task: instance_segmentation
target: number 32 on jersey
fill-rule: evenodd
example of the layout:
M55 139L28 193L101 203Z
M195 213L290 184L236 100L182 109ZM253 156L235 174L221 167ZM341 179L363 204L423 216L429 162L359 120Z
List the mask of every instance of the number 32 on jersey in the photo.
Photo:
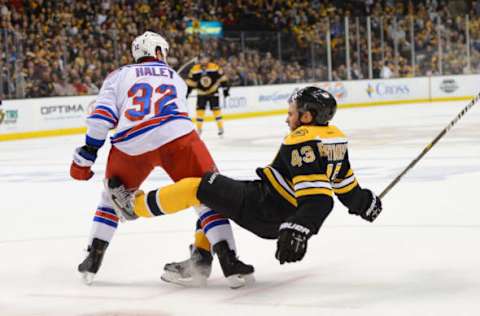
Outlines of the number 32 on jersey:
M125 111L125 117L132 121L136 121L143 120L145 116L153 114L156 117L175 113L178 108L175 102L170 102L177 98L177 93L174 85L162 84L154 89L149 83L137 83L131 87L128 92L128 97L133 98L132 103L132 107ZM155 100L155 101L152 108L152 101Z

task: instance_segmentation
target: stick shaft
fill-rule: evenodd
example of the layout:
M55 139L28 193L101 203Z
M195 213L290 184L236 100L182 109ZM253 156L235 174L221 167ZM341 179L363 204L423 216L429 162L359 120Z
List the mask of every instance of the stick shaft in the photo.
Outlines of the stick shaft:
M471 100L467 106L463 108L461 112L436 136L423 150L392 182L382 191L379 197L382 198L396 185L407 172L416 165L421 158L426 155L435 144L455 125L465 114L471 108L475 105L480 98L480 92Z
M198 57L195 57L191 59L185 63L180 67L179 68L177 71L178 74L179 72L179 74L189 65L193 63L196 63L198 59Z

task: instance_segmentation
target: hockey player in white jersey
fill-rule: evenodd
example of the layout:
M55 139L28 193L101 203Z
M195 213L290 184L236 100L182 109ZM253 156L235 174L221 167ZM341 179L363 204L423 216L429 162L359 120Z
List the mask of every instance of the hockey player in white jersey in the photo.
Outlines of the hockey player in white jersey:
M87 119L87 129L85 145L76 149L70 171L71 176L77 180L89 180L93 175L91 168L97 157L97 152L104 144L110 129L116 129L116 133L110 138L112 146L108 158L105 177L108 189L103 191L93 219L93 225L88 244L88 255L78 268L86 283L91 283L100 266L106 250L119 224L119 218L114 210L109 190L120 190L125 187L131 192L138 188L156 166L162 167L175 182L187 177L198 177L217 169L204 143L200 139L188 114L186 97L187 85L175 71L165 63L169 47L164 37L152 32L146 32L132 42L132 54L136 63L124 66L114 71L106 78L96 99L93 112ZM242 286L245 277L253 275L254 268L238 260L232 230L228 220L207 207L200 207L194 244L192 248L192 258L197 258L196 264L180 271L173 271L168 281L188 285L202 285L210 274L212 259L210 245L219 258L224 274L232 287ZM152 214L158 214L159 209L145 209ZM126 198L130 192L124 192Z

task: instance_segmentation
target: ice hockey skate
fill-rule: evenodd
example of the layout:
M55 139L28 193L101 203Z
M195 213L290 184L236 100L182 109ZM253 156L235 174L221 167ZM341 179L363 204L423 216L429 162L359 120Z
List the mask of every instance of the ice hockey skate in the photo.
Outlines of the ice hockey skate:
M207 251L190 245L191 258L180 262L167 263L164 268L164 272L161 278L163 281L190 287L203 287L207 285L207 280L211 273L212 255Z
M252 285L255 281L254 274L254 267L250 265L244 263L237 258L235 251L231 250L228 245L227 241L221 241L213 246L214 253L216 253L219 260L222 271L229 284L230 288L235 289L240 288L244 286Z
M114 209L116 214L122 221L128 221L137 219L138 217L134 212L134 200L135 194L127 189L120 180L118 177L113 177L109 179L105 179L104 184L106 190L113 204Z
M90 285L92 282L102 263L104 255L109 243L100 239L94 238L91 244L86 251L87 255L85 259L79 264L78 269L82 276L82 279L85 284Z
M191 258L183 261L166 264L164 268L164 273L161 278L163 281L193 287L206 286L207 280L211 273L211 267L212 257L210 253L204 250L194 248L191 253ZM235 252L230 249L226 241L222 241L213 246L213 250L217 255L224 275L228 283L230 288L235 289L253 284L255 280L253 275L254 271L254 267L244 263L237 258Z

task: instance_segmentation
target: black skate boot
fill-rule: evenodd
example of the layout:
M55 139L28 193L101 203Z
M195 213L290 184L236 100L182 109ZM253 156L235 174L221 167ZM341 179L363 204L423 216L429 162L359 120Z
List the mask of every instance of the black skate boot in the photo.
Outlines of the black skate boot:
M87 248L88 255L78 267L78 271L82 274L82 278L84 282L88 285L92 283L94 278L100 267L106 250L109 244L108 242L95 238L94 238L91 245Z
M236 289L244 286L253 284L255 281L253 273L254 273L254 267L250 265L244 263L237 258L235 252L229 248L227 241L221 241L213 246L213 251L217 254L223 273L232 289Z
M192 287L201 287L206 286L207 280L211 273L211 267L213 258L210 252L200 248L197 248L190 244L191 257L189 259L179 262L168 263L164 267L164 272L160 279L166 282Z

